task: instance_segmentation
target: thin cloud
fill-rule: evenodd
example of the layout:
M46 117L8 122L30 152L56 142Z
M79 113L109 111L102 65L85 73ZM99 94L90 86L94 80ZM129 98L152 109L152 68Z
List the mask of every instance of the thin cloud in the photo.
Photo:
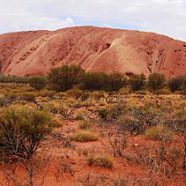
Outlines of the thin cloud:
M116 27L125 29L129 28L125 25L130 25L130 29L135 29L160 33L179 39L186 40L186 28L185 24L186 16L186 0L114 0L74 0L34 0L30 1L22 0L0 0L0 33L6 32L23 30L46 29L53 30L76 25L95 25L100 26L109 25L112 27Z

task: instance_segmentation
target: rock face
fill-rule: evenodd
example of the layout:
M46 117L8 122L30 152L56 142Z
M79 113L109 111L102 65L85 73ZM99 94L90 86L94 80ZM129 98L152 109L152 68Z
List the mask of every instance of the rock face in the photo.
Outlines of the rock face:
M135 73L135 74L142 73L147 75L155 71L163 73L168 77L180 75L186 75L186 42L177 41L165 36L152 33L148 33L136 31L131 31L107 28L89 27L72 27L51 32L49 31L35 31L12 33L0 35L0 71L6 74L20 76L46 74L53 68L61 66L65 64L78 64L88 71L101 71L109 73L114 72L120 72L128 74Z

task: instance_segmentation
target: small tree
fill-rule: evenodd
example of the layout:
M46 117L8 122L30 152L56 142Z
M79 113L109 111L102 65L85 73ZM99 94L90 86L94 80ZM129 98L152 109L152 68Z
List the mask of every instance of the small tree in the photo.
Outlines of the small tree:
M49 133L51 131L50 122L50 118L48 114L46 113L47 112L30 109L24 107L22 108L10 108L6 109L1 113L0 118L0 154L2 159L3 157L3 160L12 161L31 159L33 154L35 153L41 140L44 139L45 135Z
M108 75L107 87L106 89L110 91L117 91L124 87L127 83L127 79L126 78L123 74L119 73L113 73Z
M38 77L32 77L29 81L30 86L36 89L36 90L40 90L46 87L47 83L47 81L46 77L40 76L36 76Z
M184 78L182 77L175 77L171 79L168 81L168 83L169 89L173 92L180 90L181 90L183 84Z
M143 89L145 85L145 75L143 74L139 74L141 75L135 75L130 78L129 82L130 86L133 91L137 91Z
M164 87L165 81L165 76L163 74L157 73L153 73L149 75L148 81L148 85L150 89L154 92L155 92L160 89Z
M105 90L107 88L107 84L108 80L109 79L107 74L100 72L90 72L86 73L82 81L81 88L87 90Z
M72 88L74 88L75 85L79 84L84 74L84 70L79 66L75 65L69 66L65 65L63 66L58 68L52 69L48 76L49 81L54 89L58 90L59 91L64 91L68 90Z

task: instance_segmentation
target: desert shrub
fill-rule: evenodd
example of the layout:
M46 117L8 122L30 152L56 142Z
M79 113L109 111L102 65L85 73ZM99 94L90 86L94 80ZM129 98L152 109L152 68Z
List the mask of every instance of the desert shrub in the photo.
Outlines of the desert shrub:
M165 76L163 74L157 73L153 73L149 75L148 80L148 85L150 89L154 92L155 92L160 89L164 87L165 83Z
M120 104L115 104L109 108L108 109L108 119L112 119L117 121L119 117L125 113L127 108L125 104L119 103Z
M186 77L185 77L183 82L182 89L183 92L186 96Z
M30 78L28 77L23 77L13 76L9 76L1 75L0 78L0 82L5 83L28 83Z
M113 166L113 161L111 157L105 156L100 156L96 157L92 156L87 159L88 165L93 166L97 166L106 168L111 169Z
M38 94L38 96L45 97L51 97L55 95L57 93L55 91L51 90L43 89L45 90L40 91Z
M75 65L69 66L65 65L63 66L58 68L52 69L48 76L48 79L51 85L55 90L60 91L66 91L73 88L80 83L80 81L82 78L84 74L84 70L79 66Z
M82 142L86 142L97 141L98 140L98 136L94 133L89 131L79 131L75 133L71 136L71 138L73 141Z
M146 104L142 106L129 108L130 112L129 118L119 118L120 120L121 126L125 128L124 129L128 130L132 135L134 134L138 135L139 134L145 133L144 132L147 127L154 126L162 122L163 116L165 113L165 108L163 107L158 107L160 106L152 103L148 103L148 101Z
M125 86L127 81L123 74L117 73L108 74L101 72L88 72L90 73L86 73L82 81L81 88L87 90L98 90L113 91L117 91L123 87L124 86Z
M139 74L141 75L135 75L130 78L129 81L130 86L132 91L136 91L141 90L144 88L145 84L145 75L143 74Z
M107 120L108 114L109 112L107 108L103 108L101 109L100 109L96 112L98 112L98 115L101 119L106 120Z
M108 75L102 72L88 72L88 74L87 72L82 80L81 88L85 90L106 90L107 88Z
M119 91L119 93L123 95L127 95L131 94L131 90L129 88L125 87L123 89L122 87Z
M57 128L63 126L63 122L60 120L56 119L52 119L50 123L50 126L53 128Z
M109 91L117 91L121 89L122 87L126 86L127 82L127 80L125 76L123 74L119 73L112 73L108 75L108 79L106 83L107 83L107 85L106 90Z
M73 99L78 99L82 96L83 92L82 90L76 89L71 89L66 92L68 96L69 95L71 97L75 98Z
M32 102L35 101L36 95L35 93L31 92L25 92L21 94L20 97L22 100L28 101Z
M51 106L51 112L55 114L57 113L60 114L61 118L64 119L71 120L69 119L74 119L74 115L77 108L76 101L75 103L73 99L71 102L70 98L68 101L64 102L60 102L60 104L55 106L56 105Z
M5 97L1 97L0 100L0 105L1 107L10 105L10 104L15 100L8 97L4 96Z
M172 117L167 119L165 123L166 126L172 130L178 133L184 133L186 130L186 107L185 109L184 107L180 109L175 111L174 112Z
M119 157L123 157L124 155L124 151L127 146L127 140L126 135L124 130L120 130L122 129L117 127L114 132L109 132L108 135L108 140L112 150L113 154L114 157L119 156Z
M104 98L105 94L105 92L103 91L95 91L90 94L90 95L93 99L98 100L102 98Z
M166 141L170 139L171 137L171 131L169 129L162 125L156 125L158 126L153 126L146 129L145 132L146 137L147 137L154 140L162 140Z
M39 111L31 109L20 107L22 108L9 108L2 111L0 118L0 150L1 158L3 158L8 161L12 161L22 159L30 159L32 156L36 151L41 140L43 140L46 135L51 131L50 122L50 117L47 113L43 111Z
M149 91L145 90L139 90L135 92L136 94L141 95L148 95L149 93Z
M90 98L90 94L91 93L87 92L84 91L80 99L81 101L85 101L88 100L89 96Z
M86 130L90 129L91 128L93 124L92 121L88 120L82 120L79 124L79 129Z
M129 135L138 135L143 133L144 131L144 127L142 123L138 120L129 118L122 116L118 119L118 123L119 123L122 130L127 131L131 134Z
M162 95L167 95L171 94L171 91L169 89L165 88L159 90L158 89L157 94Z
M175 77L173 78L168 81L168 85L169 89L173 92L181 90L183 85L184 77Z
M75 119L78 120L84 120L85 118L84 112L78 112L76 115Z
M15 93L10 91L11 92L6 92L5 95L5 97L9 99L14 100L18 99L19 96L20 98L20 94L19 93Z
M47 83L47 78L43 76L37 76L30 78L29 83L30 86L37 90L40 90L46 87Z

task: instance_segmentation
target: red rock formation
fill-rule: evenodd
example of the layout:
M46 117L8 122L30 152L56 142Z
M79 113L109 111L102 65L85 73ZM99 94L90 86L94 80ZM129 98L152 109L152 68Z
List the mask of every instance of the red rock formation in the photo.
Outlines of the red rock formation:
M143 73L147 74L157 71L163 73L168 77L186 74L186 42L177 41L165 36L152 33L105 28L91 27L72 27L51 32L47 31L35 31L4 34L0 35L0 62L1 72L6 74L23 76L28 75L45 74L49 72L52 68L61 66L64 64L78 64L88 71L103 71L108 73L112 72L133 73Z

